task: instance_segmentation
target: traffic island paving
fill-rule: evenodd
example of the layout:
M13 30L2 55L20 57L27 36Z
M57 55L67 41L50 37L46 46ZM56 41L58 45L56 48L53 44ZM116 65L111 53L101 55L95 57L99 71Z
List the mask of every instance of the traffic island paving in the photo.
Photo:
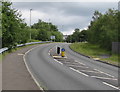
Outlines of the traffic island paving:
M5 56L2 62L2 90L40 90L40 89L36 84L27 70L26 66L25 65L23 60L23 56L25 53L26 52L30 49L36 46L39 46L37 45L32 45L34 46L29 46L16 51L9 54Z

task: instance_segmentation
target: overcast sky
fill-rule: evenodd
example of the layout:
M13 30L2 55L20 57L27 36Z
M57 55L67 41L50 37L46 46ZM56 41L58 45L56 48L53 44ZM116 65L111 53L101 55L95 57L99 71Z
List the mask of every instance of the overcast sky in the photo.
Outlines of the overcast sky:
M21 11L22 17L29 26L30 22L30 9L33 9L32 14L32 24L37 23L38 21L38 19L40 19L47 22L51 22L55 25L57 25L59 30L64 34L72 34L72 33L76 27L77 28L82 29L87 28L87 27L92 19L93 14L95 10L97 10L101 12L101 13L105 13L109 8L113 9L118 9L118 2L13 2L13 6L12 7Z

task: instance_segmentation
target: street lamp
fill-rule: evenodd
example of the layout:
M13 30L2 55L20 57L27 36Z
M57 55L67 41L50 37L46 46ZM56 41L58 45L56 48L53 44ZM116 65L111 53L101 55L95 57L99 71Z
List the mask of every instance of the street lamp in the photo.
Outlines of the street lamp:
M30 9L30 42L31 40L31 13L32 9Z

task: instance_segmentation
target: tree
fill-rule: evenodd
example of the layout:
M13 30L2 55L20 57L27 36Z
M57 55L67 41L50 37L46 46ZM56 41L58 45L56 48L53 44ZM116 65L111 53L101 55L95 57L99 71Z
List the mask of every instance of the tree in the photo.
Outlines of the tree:
M105 49L110 50L111 50L112 42L117 41L118 41L118 25L119 23L117 15L118 17L118 12L119 11L110 9L104 14L100 14L102 13L95 12L93 17L93 21L91 21L91 25L90 25L87 33L88 35L88 42L93 43L91 44L96 44L101 45L99 46Z
M36 40L40 40L44 41L51 40L50 37L54 35L56 39L54 40L57 41L63 41L63 34L62 33L58 31L57 26L53 25L52 23L48 23L43 21L39 19L38 21L39 22L32 25L32 29L37 30L35 31L39 31L37 32L37 36Z
M17 10L11 8L9 7L13 4L10 2L2 2L2 13L1 11L2 15L2 37L3 47L8 47L10 49L16 47L17 44L19 43L23 43L27 42L28 38L28 30L27 32L28 28L26 26L26 22L25 24L21 18L20 18L21 16Z
M83 30L81 31L77 28L76 28L74 33L73 31L73 34L68 36L66 40L68 42L80 42L87 41L87 30Z

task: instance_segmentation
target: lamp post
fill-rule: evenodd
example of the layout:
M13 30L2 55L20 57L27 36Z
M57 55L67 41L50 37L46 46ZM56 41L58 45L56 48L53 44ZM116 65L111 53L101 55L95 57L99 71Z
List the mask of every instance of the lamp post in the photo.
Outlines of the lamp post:
M30 42L31 40L31 13L32 9L30 9Z

